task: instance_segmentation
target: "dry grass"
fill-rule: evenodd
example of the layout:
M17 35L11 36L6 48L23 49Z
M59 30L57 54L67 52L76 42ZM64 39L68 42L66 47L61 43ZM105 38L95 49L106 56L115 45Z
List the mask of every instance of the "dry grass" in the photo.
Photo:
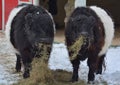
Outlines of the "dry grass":
M49 69L48 68L47 62L46 64L44 61L43 61L37 58L38 59L34 59L33 64L33 68L31 72L31 76L30 78L21 80L19 83L13 85L84 85L86 84L82 81L76 83L72 83L71 84L70 79L72 75L71 73L64 71L56 70L58 71L53 71Z
M30 74L32 76L30 78L20 81L19 84L16 85L45 85L46 82L46 85L49 83L53 83L54 81L53 74L52 76L52 71L47 68L47 64L45 62L38 58L36 58L35 60L34 58L32 65L33 67L31 68L33 68Z
M85 37L83 36L81 36L77 39L76 40L72 45L68 47L68 51L72 54L70 54L70 60L74 60L78 54L79 52L79 51L84 43ZM71 52L72 52L73 53L71 53Z

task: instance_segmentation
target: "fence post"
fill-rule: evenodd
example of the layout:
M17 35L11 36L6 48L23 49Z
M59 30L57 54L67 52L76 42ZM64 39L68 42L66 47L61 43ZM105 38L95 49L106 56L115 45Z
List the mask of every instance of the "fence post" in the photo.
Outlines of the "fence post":
M5 29L5 4L4 0L2 0L2 31L6 30Z
M86 6L86 0L75 0L75 6L74 4L75 8L83 6Z

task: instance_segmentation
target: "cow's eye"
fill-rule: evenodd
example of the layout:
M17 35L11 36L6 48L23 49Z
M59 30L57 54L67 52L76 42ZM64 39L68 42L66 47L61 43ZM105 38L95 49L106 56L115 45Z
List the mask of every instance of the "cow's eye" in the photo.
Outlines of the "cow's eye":
M40 11L36 12L37 15L41 14L38 12Z

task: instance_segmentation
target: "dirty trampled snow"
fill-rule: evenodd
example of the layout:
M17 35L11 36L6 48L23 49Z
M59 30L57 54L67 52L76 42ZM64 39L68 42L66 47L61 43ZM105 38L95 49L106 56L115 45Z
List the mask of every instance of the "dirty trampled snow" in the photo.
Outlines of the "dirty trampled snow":
M11 49L10 49L8 45L7 47L7 41L4 36L4 34L0 32L0 85L9 85L14 83L17 82L18 79L19 81L20 77L19 78L20 74L16 74L14 69L15 67L15 63L16 59L14 54L13 54Z
M5 38L3 37L1 38L0 39L0 43L1 41L0 46L0 85L2 84L3 85L10 85L16 82L21 78L22 78L21 74L17 73L15 73L15 64L16 58L14 54L12 53L11 49L7 46L7 42ZM110 47L108 51L106 57L106 69L103 73L102 75L96 76L96 80L98 83L98 85L102 83L100 82L104 82L104 81L108 83L108 85L120 85L120 61L119 63L120 59L120 47ZM66 48L67 47L63 44L55 44L54 43L53 48L49 62L49 67L54 70L58 69L62 69L70 72L72 71L72 66L69 60L68 55ZM83 80L87 81L88 68L86 64L86 61L82 62L81 62L80 68L81 68L79 71L79 76L81 80Z

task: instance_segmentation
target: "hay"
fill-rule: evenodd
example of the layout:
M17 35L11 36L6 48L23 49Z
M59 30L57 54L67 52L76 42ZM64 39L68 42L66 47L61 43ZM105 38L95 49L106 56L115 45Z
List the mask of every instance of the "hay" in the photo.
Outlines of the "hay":
M43 60L47 62L49 58L51 49L52 47L52 45L48 44L44 44L46 43L42 44L44 43L39 43L35 45L37 49L36 51L35 49L35 56L33 57L41 58L39 59Z
M84 36L80 36L72 45L68 47L68 50L70 54L70 60L74 60L77 56L81 48L84 43L85 37Z
M30 78L22 80L17 84L15 85L48 85L55 82L54 77L52 72L48 67L48 63L47 65L46 61L44 61L40 58L35 58L32 63L32 68L33 68L31 72L30 73Z
M36 84L40 83L44 84L44 83L48 84L46 83L53 83L54 82L54 78L53 77L52 72L48 67L48 61L50 54L51 49L51 45L49 44L44 44L46 43L42 44L44 43L39 43L38 45L37 43L38 51L37 50L36 55L32 63L32 67L33 69L30 74L31 74L30 80L32 78L36 79L33 81L35 81L34 84L36 83Z
M34 58L32 62L32 71L30 73L30 78L29 78L25 80L21 81L19 85L38 85L41 84L39 85L44 85L49 84L54 82L54 78L52 74L52 72L48 67L48 61L50 54L51 49L51 45L49 44L44 44L46 43L42 44L44 43L40 43L35 45L36 49L34 50L35 52ZM22 81L22 84L21 83Z
M38 45L44 50L41 50L41 53L38 52L36 56L38 55L38 58L34 58L33 62L32 63L32 71L30 73L30 78L26 79L20 81L19 83L13 85L82 85L85 83L83 82L75 83L71 83L69 80L71 79L72 73L71 73L64 71L53 71L48 68L48 55L47 51L48 53L47 49L48 45L47 47L43 45L41 44ZM40 58L39 55L42 55Z
M48 68L48 64L45 62L44 61L44 60L37 58L35 58L32 64L33 68L34 68L31 72L31 79L32 77L36 79L37 82L50 83L54 82L54 78L52 74L52 71Z
M55 71L50 70L48 67L47 63L46 63L38 58L35 58L33 61L32 65L34 69L32 69L30 78L26 79L20 81L19 83L13 85L82 85L86 84L82 81L74 83L70 82L70 81L72 74L72 73L64 71L59 70Z

